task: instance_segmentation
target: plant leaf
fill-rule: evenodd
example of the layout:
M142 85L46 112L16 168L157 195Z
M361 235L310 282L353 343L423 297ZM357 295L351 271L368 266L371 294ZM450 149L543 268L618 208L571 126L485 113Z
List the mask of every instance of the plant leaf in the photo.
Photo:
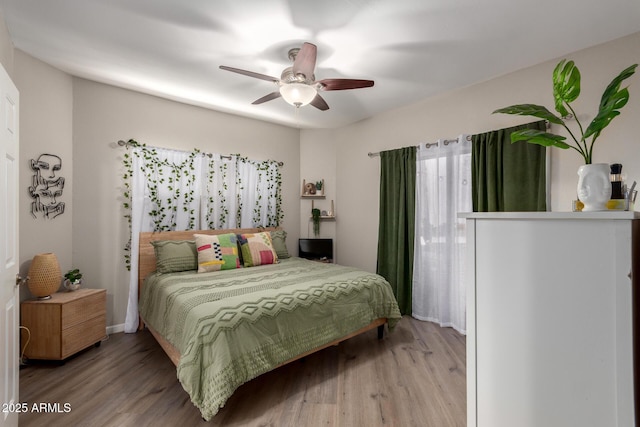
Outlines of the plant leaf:
M634 74L638 64L635 64L622 71L619 75L615 77L605 90L602 96L598 113L586 129L582 138L584 140L592 135L599 136L600 132L611 122L611 120L620 114L619 110L626 105L629 99L629 93L627 87L620 89L621 82L630 77Z
M534 116L548 121L555 124L564 124L563 120L555 115L545 107L543 106L532 104L519 104L495 110L493 113L500 113L516 115Z
M636 68L639 64L635 64L622 71L619 75L615 77L612 81L607 87L604 92L601 99L600 106L601 107L607 103L607 100L617 92L618 92L621 84L624 80L632 76L635 72Z
M575 101L577 99L580 93L580 82L581 78L580 73L573 61L562 60L555 68L553 74L553 92L555 103L555 108L562 117L569 115L568 111L563 104Z
M571 148L571 146L565 143L566 137L559 135L548 133L544 131L532 129L526 129L513 132L510 135L512 143L522 141L547 147L555 147L565 149Z
M618 111L611 111L609 112L600 112L592 121L587 128L584 134L583 139L584 140L593 135L597 137L601 133L604 128L608 126L613 119L621 113Z

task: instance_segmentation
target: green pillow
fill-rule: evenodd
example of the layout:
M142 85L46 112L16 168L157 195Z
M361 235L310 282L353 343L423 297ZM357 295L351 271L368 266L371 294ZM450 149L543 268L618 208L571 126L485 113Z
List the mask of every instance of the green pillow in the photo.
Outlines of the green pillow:
M160 240L158 241L151 241L156 255L156 271L163 273L181 272L182 271L197 270L198 266L197 261L197 254L195 241L191 240Z
M275 231L271 231L271 237L273 246L279 259L285 259L290 257L286 245L286 239L287 233L283 230L277 230Z

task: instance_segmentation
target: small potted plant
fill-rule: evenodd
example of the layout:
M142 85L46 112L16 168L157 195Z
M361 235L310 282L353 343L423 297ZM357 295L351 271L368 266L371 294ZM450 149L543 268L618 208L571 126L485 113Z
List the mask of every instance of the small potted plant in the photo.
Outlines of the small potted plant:
M79 289L82 283L82 274L77 268L68 271L64 276L65 278L64 283L64 287L69 291L74 291Z

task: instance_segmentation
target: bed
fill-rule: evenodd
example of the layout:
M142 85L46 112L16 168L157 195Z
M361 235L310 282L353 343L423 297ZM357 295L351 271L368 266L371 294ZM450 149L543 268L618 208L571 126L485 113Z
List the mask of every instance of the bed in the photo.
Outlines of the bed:
M260 229L211 230L141 233L139 251L139 285L141 327L147 327L176 366L178 379L205 420L210 420L239 386L263 373L377 327L380 339L385 323L391 331L401 316L390 286L381 276L353 268L285 256L275 257L274 263L208 272L191 270L167 272L165 258L156 266L156 253L161 245L173 246L186 244L197 235L198 243L212 235L221 240L225 236L237 236L242 243L240 252L245 254L245 239L260 236L265 242L280 229ZM238 263L239 267L245 264L252 254L247 253Z

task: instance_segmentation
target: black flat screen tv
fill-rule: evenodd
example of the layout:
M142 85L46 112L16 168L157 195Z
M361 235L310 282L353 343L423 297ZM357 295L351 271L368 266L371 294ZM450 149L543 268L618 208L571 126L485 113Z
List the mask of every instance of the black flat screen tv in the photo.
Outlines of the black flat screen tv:
M319 260L326 260L331 261L333 258L333 239L318 238L316 239L303 239L299 239L299 257L308 259Z

